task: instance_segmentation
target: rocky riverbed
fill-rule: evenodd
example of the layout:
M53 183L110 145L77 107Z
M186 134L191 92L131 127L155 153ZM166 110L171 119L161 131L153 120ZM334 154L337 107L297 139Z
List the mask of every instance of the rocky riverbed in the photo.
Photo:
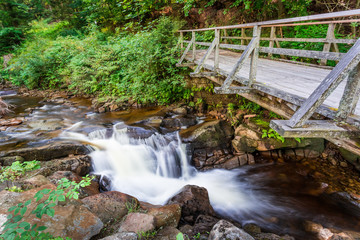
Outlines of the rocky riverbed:
M80 189L80 198L59 203L55 208L55 217L45 216L40 220L30 214L24 219L31 223L44 224L51 235L79 239L175 239L180 231L192 239L360 239L360 218L359 205L360 181L356 166L346 160L336 147L320 139L287 140L282 142L275 139L262 137L261 126L245 113L236 114L243 121L234 128L221 111L201 114L186 106L157 107L101 113L101 109L94 111L89 100L58 92L36 93L42 97L29 97L36 92L25 92L24 96L4 96L5 101L15 106L12 113L1 121L0 163L3 168L17 162L40 160L41 168L28 172L14 181L2 183L0 187L0 221L5 223L8 208L33 198L40 189L55 189L60 179L64 178L78 182L88 174L96 174L91 185ZM165 201L158 203L144 201L142 194L129 194L116 181L113 175L99 174L93 159L106 159L108 155L96 156L96 152L82 141L68 141L59 135L65 132L75 132L84 136L90 136L89 141L95 141L94 132L103 134L105 140L111 138L117 130L122 133L125 129L130 145L140 146L138 139L150 139L155 135L164 136L164 146L174 145L175 152L181 147L176 144L178 138L173 133L178 132L186 148L183 153L190 162L190 180L199 176L209 180L215 178L211 184L222 183L225 190L232 184L216 178L219 170L235 182L234 189L239 190L245 197L231 206L231 196L221 196L211 188L205 188L185 179L179 189ZM165 178L170 182L183 176L181 163L172 177ZM149 186L145 179L139 184L156 193L157 185ZM10 185L20 187L22 192L12 192L4 189ZM82 119L83 124L75 129L73 125ZM109 110L116 110L122 107L109 106ZM180 163L179 159L175 158L174 163ZM126 148L120 155L125 155Z

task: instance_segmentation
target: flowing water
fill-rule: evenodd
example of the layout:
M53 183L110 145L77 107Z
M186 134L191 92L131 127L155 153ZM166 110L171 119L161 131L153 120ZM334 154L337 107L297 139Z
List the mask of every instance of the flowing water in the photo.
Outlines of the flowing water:
M252 166L247 166L231 171L219 169L205 172L198 172L191 164L191 156L187 150L187 146L182 143L178 132L171 132L158 126L154 126L153 122L145 119L155 119L164 115L164 111L157 108L116 113L98 114L91 112L88 105L84 102L76 100L77 106L52 103L38 103L39 99L12 96L4 99L17 106L12 116L25 116L25 123L17 127L12 127L0 133L2 138L0 145L2 151L10 149L40 145L52 141L72 140L89 143L95 148L91 155L94 173L111 178L111 189L126 193L136 197L140 200L155 204L164 204L184 186L190 184L204 187L208 190L211 203L217 213L235 220L241 223L253 222L258 224L264 229L281 234L287 233L295 236L299 239L307 239L311 238L304 231L302 225L305 220L315 221L327 227L334 227L341 230L360 231L360 217L357 213L338 205L322 195L315 193L321 186L297 173L293 163L275 164L259 164ZM42 124L45 119L47 124L51 123L47 128ZM30 113L28 107L35 108Z

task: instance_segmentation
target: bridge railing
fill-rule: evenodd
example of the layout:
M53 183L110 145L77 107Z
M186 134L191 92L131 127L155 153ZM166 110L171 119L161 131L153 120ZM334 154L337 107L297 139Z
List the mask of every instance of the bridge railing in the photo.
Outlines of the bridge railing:
M301 127L339 84L343 79L349 79L342 98L340 102L339 111L333 115L333 119L344 120L353 113L359 97L359 93L357 89L359 88L360 71L358 66L360 59L360 40L354 39L340 39L335 37L335 24L347 24L360 22L360 9L346 11L293 18L228 26L186 30L180 30L180 37L179 41L183 48L184 43L188 44L183 54L178 63L179 66L197 65L191 76L214 76L220 74L219 63L219 59L220 49L230 49L243 51L241 56L233 67L230 73L221 74L227 76L222 86L214 90L218 93L240 93L249 92L256 80L257 64L260 52L272 56L272 54L319 59L323 65L329 60L334 60L339 62L322 83L295 113L288 123L289 127ZM325 23L328 27L326 38L299 38L277 37L276 30L285 27L319 25ZM297 42L324 43L322 51L306 50L299 49L281 48L279 42L283 41ZM200 42L196 41L196 32L201 32L203 31L214 31L214 38L212 42ZM249 57L251 58L250 63L249 78L240 78L236 75ZM196 55L196 45L209 47L206 52L199 61L195 65ZM211 68L212 72L200 72L214 50L214 64ZM353 45L347 53L341 53L338 48L337 44L346 44ZM241 36L229 36L228 32L226 32L231 29L241 29ZM261 37L262 29L270 27L270 36L266 37ZM246 87L230 87L235 78L239 82ZM252 28L252 37L245 36L245 29ZM191 32L191 41L184 41L184 35ZM260 41L269 41L268 47L260 46ZM240 44L228 44L229 40L240 40ZM183 65L183 62L186 57L191 62ZM332 44L336 52L330 52ZM356 120L356 125L360 126L360 121ZM246 46L244 42L251 40ZM192 54L188 53L192 47ZM221 44L221 40L226 41Z

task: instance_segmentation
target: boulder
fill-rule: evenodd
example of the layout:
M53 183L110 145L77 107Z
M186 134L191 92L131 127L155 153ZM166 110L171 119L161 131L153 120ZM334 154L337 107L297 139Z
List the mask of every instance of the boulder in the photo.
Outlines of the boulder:
M309 221L305 221L304 226L305 231L316 235L318 240L328 240L334 235L329 229L325 228L324 229L322 225Z
M95 195L82 199L82 201L90 210L93 213L101 219L105 223L111 222L122 219L128 212L129 205L136 208L139 204L137 199L129 195L120 192L114 191L109 191L111 192L106 192Z
M26 214L24 220L28 222L32 225L36 223L39 226L43 225L49 227L43 232L47 232L54 236L64 237L62 238L68 237L72 239L89 239L99 233L103 226L103 224L100 219L90 212L81 202L75 200L73 201L62 202L62 204L57 205L53 208L55 211L55 217L50 217L45 215L40 219L36 218L34 214ZM42 189L56 189L55 185L50 184L40 187L20 193L5 191L0 191L0 214L8 214L7 209L18 204L34 198L35 194ZM33 200L27 209L34 209L38 203Z
M113 235L100 239L101 240L138 240L138 235L136 233L130 232L120 232L122 233L117 233Z
M177 116L179 117L171 118L167 118L163 119L160 126L167 128L177 128L193 126L197 124L197 121L195 117L187 117Z
M159 231L156 236L156 240L177 240L176 236L180 233L180 231L174 227L168 226Z
M56 184L63 178L65 178L71 181L76 181L74 182L78 183L83 179L75 173L70 171L57 171L52 175L47 178L53 183ZM79 190L80 195L79 196L80 199L90 196L95 195L100 193L99 190L99 184L95 181L91 181L91 183L90 185L85 187L81 187Z
M84 155L89 153L89 150L85 146L80 144L62 143L58 143L54 144L51 144L39 147L25 148L0 153L0 162L2 165L4 161L3 157L16 156L24 157L24 161L30 161L35 160L42 161L46 161L58 158L67 157L70 155Z
M273 138L262 138L261 128L254 126L250 126L246 124L240 124L235 130L235 136L232 141L232 145L234 149L238 152L243 152L266 151L287 148L307 148L315 151L319 153L324 150L324 139L303 139L299 142L294 139L290 138L286 139L282 142ZM307 156L302 157L311 157L315 154L313 153L304 152L303 155L307 154ZM317 153L316 157L320 156Z
M195 221L199 215L210 215L214 216L215 213L210 203L209 199L208 192L205 188L192 185L186 185L181 189L179 193L170 199L167 204L179 204L181 207L181 217L183 221L188 223L192 225Z
M164 227L167 226L176 227L178 226L181 215L181 208L179 204L175 204L160 206L151 205L147 204L146 205L142 203L141 208L145 209L146 213L155 217L156 223L156 228Z
M51 184L51 183L45 176L41 175L38 175L31 178L27 179L23 181L22 182L22 187L23 189L27 189L36 188L44 185Z
M184 142L188 142L192 144L195 149L208 148L228 148L234 132L230 124L225 121L217 120L205 122L201 124L193 126L187 129L180 130L180 135Z
M238 239L245 240L254 240L254 238L247 233L241 229L238 228L231 223L225 220L221 220L216 224L215 224L210 233L209 236L208 240L224 240L222 239L231 240L240 240Z
M186 115L187 113L187 109L184 107L178 107L180 108L176 108L171 111L174 113L180 115Z
M211 216L205 215L199 215L197 218L193 227L192 230L195 233L209 233L213 227L219 220L220 219Z
M75 173L80 176L85 176L90 173L91 165L91 160L89 156L85 155L77 155L73 156L57 159L52 160L44 162L41 163L43 169L41 173L46 176L49 176L58 171L71 171Z
M133 232L138 233L152 231L155 229L156 225L155 221L155 217L151 215L143 213L131 213L126 216L126 217L124 221L122 222L120 227L119 232Z
M4 166L11 166L12 164L13 163L17 161L22 162L24 162L25 161L23 157L19 156L7 156L9 157L4 157L0 158L0 163Z
M50 131L56 130L66 127L61 119L44 119L42 120L30 120L27 125L32 128L37 130Z

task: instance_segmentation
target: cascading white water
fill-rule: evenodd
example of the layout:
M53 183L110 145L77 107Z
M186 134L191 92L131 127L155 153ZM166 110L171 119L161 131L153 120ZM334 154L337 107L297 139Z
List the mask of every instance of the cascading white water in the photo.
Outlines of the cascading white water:
M106 176L111 179L111 189L125 193L136 197L140 200L154 204L164 204L184 186L189 184L204 187L208 190L210 201L215 210L239 220L242 219L242 215L253 211L255 208L260 211L270 209L274 210L274 206L267 206L267 201L262 197L258 195L255 196L245 183L241 183L238 179L239 174L244 170L239 169L230 171L217 169L205 172L199 172L189 164L189 159L186 154L185 145L181 143L178 133L174 133L163 135L155 133L149 137L141 139L129 137L127 133L128 130L126 125L121 123L114 126L110 138L107 130L98 130L91 133L87 136L78 133L68 132L65 133L66 137L75 140L88 143L98 148L90 154L93 162L94 173L100 175Z

